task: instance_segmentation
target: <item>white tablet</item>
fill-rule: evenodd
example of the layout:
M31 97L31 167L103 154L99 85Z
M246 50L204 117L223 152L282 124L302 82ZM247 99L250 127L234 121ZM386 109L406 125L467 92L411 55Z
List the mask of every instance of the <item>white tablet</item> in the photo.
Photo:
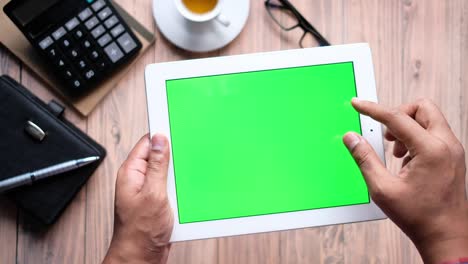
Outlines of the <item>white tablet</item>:
M145 72L150 133L162 132L168 136L171 144L171 158L168 177L168 196L176 220L171 241L179 241L264 232L379 219L386 217L371 200L363 176L342 141L342 136L349 131L359 132L368 140L383 161L384 157L381 127L379 123L356 112L350 102L353 97L377 101L371 52L367 44L348 45L173 62L148 65Z

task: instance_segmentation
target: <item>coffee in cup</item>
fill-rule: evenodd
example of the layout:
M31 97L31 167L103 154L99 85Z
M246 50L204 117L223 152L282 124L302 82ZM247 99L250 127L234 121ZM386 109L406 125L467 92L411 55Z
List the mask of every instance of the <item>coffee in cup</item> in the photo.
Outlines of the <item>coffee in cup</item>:
M221 9L222 3L226 0L174 0L177 8L180 13L187 19L194 22L204 22L209 21L214 19L226 27L230 25L230 21L225 17L221 13Z
M215 9L216 5L218 4L218 0L182 0L182 2L185 6L187 9L196 14L204 14L209 12Z

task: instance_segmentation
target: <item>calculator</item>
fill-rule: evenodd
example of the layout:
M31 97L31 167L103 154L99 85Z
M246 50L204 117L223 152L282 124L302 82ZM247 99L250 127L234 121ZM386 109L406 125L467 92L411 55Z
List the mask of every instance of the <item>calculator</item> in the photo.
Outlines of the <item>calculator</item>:
M72 97L82 96L97 86L99 82L107 78L111 78L112 73L135 56L142 47L141 43L113 6L109 0L13 0L4 6L4 11L30 42L33 46L42 56L51 74L61 81L63 92Z

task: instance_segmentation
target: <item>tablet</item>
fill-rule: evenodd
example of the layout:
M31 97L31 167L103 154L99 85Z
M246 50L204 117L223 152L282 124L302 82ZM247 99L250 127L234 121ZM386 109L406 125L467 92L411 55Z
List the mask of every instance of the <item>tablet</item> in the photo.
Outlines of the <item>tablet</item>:
M377 101L371 52L367 44L347 45L173 62L148 65L145 72L150 134L163 133L169 137L171 154L168 177L168 193L170 204L173 209L175 222L171 242L263 232L381 219L385 217L371 199L366 184L358 167L342 142L343 135L350 130L364 135L383 161L384 157L381 127L379 123L355 111L350 102L353 97Z

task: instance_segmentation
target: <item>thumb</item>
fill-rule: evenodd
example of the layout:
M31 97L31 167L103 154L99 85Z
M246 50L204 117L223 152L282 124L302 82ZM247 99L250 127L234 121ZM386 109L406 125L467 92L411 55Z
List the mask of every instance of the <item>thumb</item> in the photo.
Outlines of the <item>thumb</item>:
M162 192L166 192L167 180L168 167L169 159L169 146L167 138L161 134L157 134L152 137L151 142L152 146L148 158L148 165L146 173L145 182L143 188L145 188L152 191L157 190Z
M353 132L348 132L350 133L345 134L343 138L344 143L350 152L360 169L364 177L373 198L373 199L378 198L382 195L386 195L383 192L383 188L385 187L384 182L390 174L387 170L375 151L369 143L361 136Z

